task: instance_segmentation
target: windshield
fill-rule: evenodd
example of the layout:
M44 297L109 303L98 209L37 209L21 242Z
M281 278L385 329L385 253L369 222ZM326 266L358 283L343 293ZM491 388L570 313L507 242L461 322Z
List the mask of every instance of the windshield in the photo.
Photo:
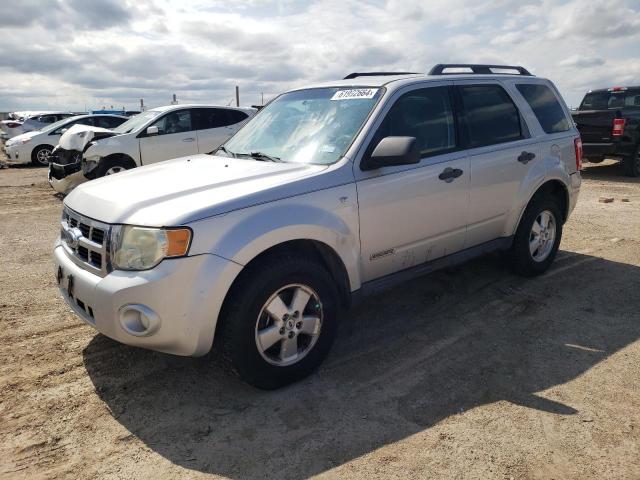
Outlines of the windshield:
M640 90L622 90L618 91L601 91L588 93L584 98L578 110L601 110L627 108L640 108Z
M113 131L121 134L125 133L129 133L136 130L145 124L152 119L156 117L162 113L161 111L147 111L134 116L119 126L113 129Z
M69 123L76 118L80 118L80 116L75 116L77 117L69 117L58 121L48 125L40 130L42 132L49 132L54 130L68 123Z
M281 95L262 110L225 145L225 149L231 154L250 154L256 152L276 158L286 162L321 164L332 164L341 157L349 146L383 92L381 88L320 88L292 92Z

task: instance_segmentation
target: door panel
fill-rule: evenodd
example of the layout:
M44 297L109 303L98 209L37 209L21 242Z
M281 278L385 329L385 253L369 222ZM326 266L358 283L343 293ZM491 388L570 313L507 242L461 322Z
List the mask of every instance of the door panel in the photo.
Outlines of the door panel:
M360 221L363 274L363 281L367 281L417 265L461 250L464 244L469 200L469 159L459 152L447 155L438 163L429 164L412 169L362 180L357 183ZM438 178L447 167L460 169L465 173L449 183Z
M382 138L397 136L415 137L421 151L422 160L416 165L393 166L372 171L356 172L360 222L363 281L368 281L456 252L463 248L467 223L470 179L469 160L463 152L456 151L458 143L450 83L444 82L438 85L411 86L397 93L367 147L363 157L367 157ZM458 178L440 178L446 168L459 170Z
M208 153L218 148L221 144L225 142L245 123L247 117L244 113L230 109L218 108L200 108L194 110L196 119L197 129L198 148L200 153Z
M469 210L469 222L465 247L469 247L492 240L501 236L507 236L514 232L504 232L505 224L513 207L520 207L521 188L533 169L542 169L541 175L544 176L544 168L540 159L540 148L534 141L528 140L503 145L469 151L471 178L470 205ZM525 164L517 160L525 152L531 153L536 156Z
M139 139L140 145L141 162L143 165L194 154L198 154L198 147L196 131L192 128L191 115L190 110L181 110L171 112L163 116L151 125L157 126L159 131L159 135L149 136L144 136Z
M493 80L481 81L463 80L455 82L462 120L461 124L469 158L471 178L469 216L465 248L474 246L513 233L505 231L505 224L509 213L515 207L520 207L519 199L521 190L531 170L541 163L538 142L530 136L529 131L515 101L501 84Z

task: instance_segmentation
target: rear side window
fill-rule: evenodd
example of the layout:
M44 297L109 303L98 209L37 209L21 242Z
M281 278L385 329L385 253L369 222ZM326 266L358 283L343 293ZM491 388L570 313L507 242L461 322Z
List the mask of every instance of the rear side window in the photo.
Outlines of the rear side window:
M563 110L554 93L548 86L539 84L517 84L516 87L531 107L542 128L548 134L569 131L570 125Z
M459 87L463 106L470 148L503 143L517 140L523 138L522 133L519 113L515 105L505 90L497 85L465 85Z
M448 87L433 87L411 91L401 96L390 109L376 134L372 143L372 150L384 138L390 136L407 136L416 138L423 157L443 153L456 147L455 122Z
M640 108L640 90L634 89L632 90L598 91L586 94L578 110L601 110L627 108Z
M232 125L240 122L246 119L247 115L240 111L224 109L202 108L194 110L194 111L197 116L197 129L201 130L205 129L218 128Z

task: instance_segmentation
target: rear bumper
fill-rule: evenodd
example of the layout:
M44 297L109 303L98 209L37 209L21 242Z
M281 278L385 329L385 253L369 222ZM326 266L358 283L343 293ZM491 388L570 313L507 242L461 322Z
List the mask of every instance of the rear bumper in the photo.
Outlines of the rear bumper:
M633 154L633 145L631 144L615 142L610 143L583 143L583 157L587 160L592 159L597 160L601 160L605 158L615 158L624 157Z

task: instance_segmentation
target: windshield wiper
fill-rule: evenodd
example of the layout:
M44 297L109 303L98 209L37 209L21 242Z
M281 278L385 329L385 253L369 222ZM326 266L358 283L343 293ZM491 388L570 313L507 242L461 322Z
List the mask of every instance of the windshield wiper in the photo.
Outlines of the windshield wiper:
M282 162L281 158L269 155L262 152L255 151L250 153L237 153L236 156L239 157L239 156L248 157L261 161Z
M235 153L228 150L223 146L225 145L221 145L216 149L210 152L208 152L208 154L213 155L219 151L223 151L226 154L231 157L236 157L236 155Z

